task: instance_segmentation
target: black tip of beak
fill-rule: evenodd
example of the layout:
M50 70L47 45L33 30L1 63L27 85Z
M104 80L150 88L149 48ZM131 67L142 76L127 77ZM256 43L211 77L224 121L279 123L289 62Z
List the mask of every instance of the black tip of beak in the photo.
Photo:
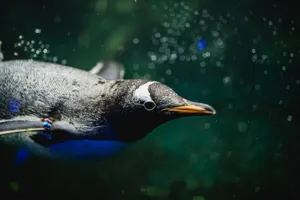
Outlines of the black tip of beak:
M187 100L186 101L188 104L189 105L195 106L201 109L203 109L204 114L210 115L214 115L216 114L216 110L211 106L207 104L202 103L194 102Z
M197 115L212 115L216 114L216 112L214 108L209 105L201 103L185 100L186 104L186 105L176 107L168 108L167 108L162 111L174 112L179 114L188 116Z

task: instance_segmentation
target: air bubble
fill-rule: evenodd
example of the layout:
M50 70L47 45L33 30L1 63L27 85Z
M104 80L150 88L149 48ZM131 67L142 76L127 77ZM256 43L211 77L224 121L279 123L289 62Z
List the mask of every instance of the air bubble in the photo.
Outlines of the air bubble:
M282 71L286 71L286 66L282 66Z
M167 69L165 73L170 76L172 73L173 72L169 69Z
M223 82L224 84L228 84L231 80L232 79L228 76L227 76L223 78Z
M35 29L35 33L38 34L40 34L41 33L41 29Z
M134 44L138 44L139 43L139 39L138 38L134 38L133 41Z
M248 127L247 125L248 124L244 122L240 122L238 125L238 131L242 133L246 132Z

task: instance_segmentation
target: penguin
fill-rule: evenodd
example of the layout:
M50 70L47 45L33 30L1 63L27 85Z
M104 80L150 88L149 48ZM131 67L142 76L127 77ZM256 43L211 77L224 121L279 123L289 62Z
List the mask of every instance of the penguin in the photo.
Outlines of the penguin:
M105 61L97 63L89 72L73 67L46 62L30 60L11 60L0 62L0 144L12 145L19 148L20 159L26 155L35 155L49 158L69 160L100 159L113 155L136 142L144 138L157 127L169 121L183 117L214 115L216 112L214 108L207 104L190 101L180 96L173 90L164 84L157 81L137 79L124 79L125 70L123 65L113 61Z

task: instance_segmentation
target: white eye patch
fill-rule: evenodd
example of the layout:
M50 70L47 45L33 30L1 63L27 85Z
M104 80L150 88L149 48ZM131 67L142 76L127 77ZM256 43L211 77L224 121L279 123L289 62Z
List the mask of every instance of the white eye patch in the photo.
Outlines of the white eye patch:
M151 98L149 90L149 86L155 83L159 83L155 81L150 81L152 82L148 82L144 84L137 88L134 92L133 97L135 101L143 103L149 101L153 102L153 100Z

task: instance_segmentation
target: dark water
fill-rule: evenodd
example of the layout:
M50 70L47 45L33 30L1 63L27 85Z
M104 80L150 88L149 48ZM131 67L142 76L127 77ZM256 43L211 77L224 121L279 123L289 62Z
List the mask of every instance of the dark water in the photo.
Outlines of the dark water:
M1 191L10 195L25 194L44 199L56 194L86 198L111 199L192 199L196 200L255 199L292 199L291 195L296 195L293 199L299 199L299 113L300 91L299 56L300 52L299 37L300 21L297 6L291 2L251 1L199 1L195 0L175 1L115 0L63 1L53 0L51 1L8 1L1 4L0 20L1 24L0 34L5 60L30 58L65 64L88 70L98 61L104 59L114 59L124 64L126 69L125 78L144 78L163 82L188 99L208 103L216 108L217 115L209 117L199 117L176 120L160 127L132 148L104 162L96 163L67 164L33 158L21 169L15 170L9 166L14 153L1 152Z

